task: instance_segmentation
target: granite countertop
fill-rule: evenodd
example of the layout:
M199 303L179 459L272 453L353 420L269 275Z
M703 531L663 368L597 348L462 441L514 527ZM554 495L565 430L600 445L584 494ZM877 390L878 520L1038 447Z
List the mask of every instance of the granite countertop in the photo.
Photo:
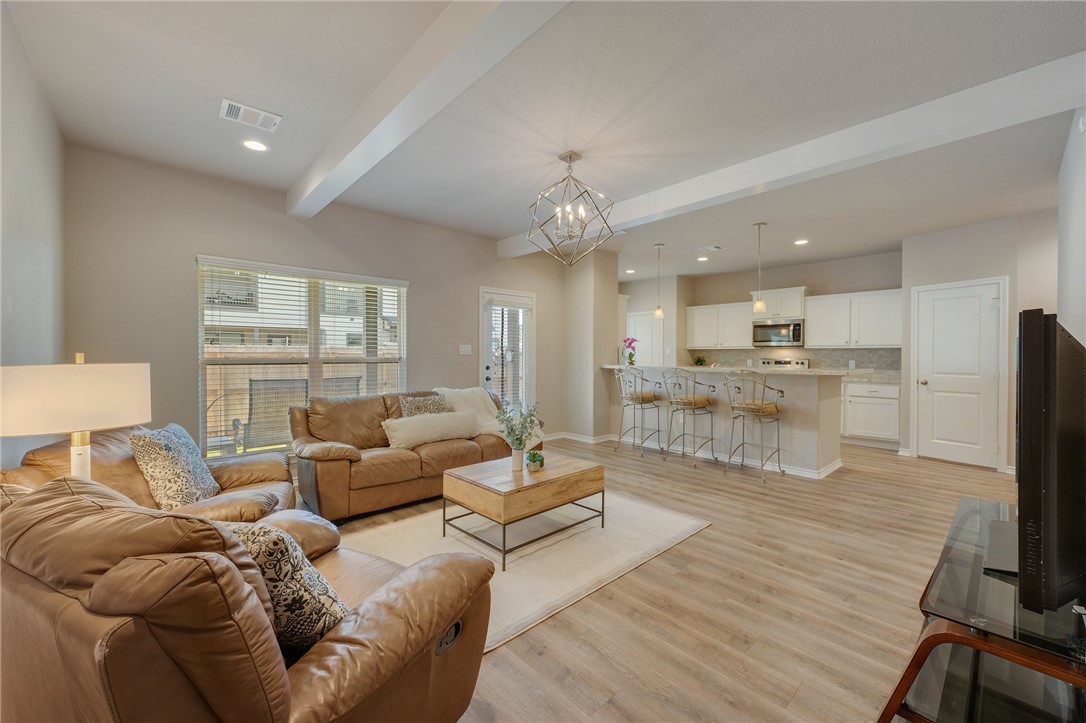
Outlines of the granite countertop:
M845 382L853 382L875 384L893 384L900 385L902 380L902 370L895 370L858 369L854 370L845 370Z
M745 370L758 371L769 376L777 375L784 376L836 376L843 377L847 375L848 371L827 369L790 370L772 369L766 370L756 367L745 367L680 366L678 367L635 365L639 368L649 370L659 370L673 368L705 373L723 373L740 369ZM605 369L615 369L624 368L626 365L610 364L605 364L600 366Z

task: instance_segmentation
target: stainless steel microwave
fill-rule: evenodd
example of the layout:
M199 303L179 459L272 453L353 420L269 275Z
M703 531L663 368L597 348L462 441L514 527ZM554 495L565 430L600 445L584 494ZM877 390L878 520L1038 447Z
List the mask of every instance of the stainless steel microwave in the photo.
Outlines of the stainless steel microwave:
M799 347L803 345L803 327L804 321L800 319L785 319L781 320L757 320L753 322L753 347L785 346Z

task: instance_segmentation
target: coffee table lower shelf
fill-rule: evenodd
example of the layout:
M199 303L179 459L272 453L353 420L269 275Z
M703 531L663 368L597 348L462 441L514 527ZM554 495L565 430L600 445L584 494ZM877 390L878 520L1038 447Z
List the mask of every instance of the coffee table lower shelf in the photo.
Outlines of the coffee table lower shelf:
M601 528L605 528L605 489L567 503L589 511L594 514L510 547L507 543L507 533L510 526L557 509L562 506L547 509L509 523L498 522L480 513L470 510L454 500L453 504L468 511L450 518L448 512L449 499L443 497L443 508L442 512L443 522L442 536L445 537L450 527L501 553L501 571L506 571L506 558L509 553L535 543L576 526L597 519L601 519ZM473 515L481 517L501 527L502 535L501 546L496 545L459 525L454 522ZM596 495L600 495L600 508L596 509L580 502Z

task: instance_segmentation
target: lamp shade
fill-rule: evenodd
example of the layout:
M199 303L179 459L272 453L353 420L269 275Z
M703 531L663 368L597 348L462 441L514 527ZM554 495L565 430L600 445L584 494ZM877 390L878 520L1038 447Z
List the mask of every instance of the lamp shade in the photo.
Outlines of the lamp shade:
M151 421L150 365L145 363L122 364L67 364L0 367L0 397L3 401L0 416L0 436L19 436L53 434L110 429Z

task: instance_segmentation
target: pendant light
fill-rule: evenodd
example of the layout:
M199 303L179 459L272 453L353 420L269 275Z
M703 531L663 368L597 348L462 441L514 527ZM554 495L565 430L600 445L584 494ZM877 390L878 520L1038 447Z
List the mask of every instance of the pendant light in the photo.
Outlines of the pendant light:
M758 240L757 252L758 256L758 291L757 296L753 304L753 313L758 314L766 313L767 309L766 303L762 297L761 239L761 231L763 226L768 224L765 222L758 222L753 225L757 228Z
M593 189L574 176L572 172L573 164L583 156L579 153L570 149L558 157L567 165L566 176L538 194L536 201L528 208L533 218L527 237L528 241L568 267L585 257L613 235L607 219L614 203L604 195Z
M654 245L657 250L657 303L653 318L664 319L664 311L661 304L660 285L661 287L661 275L660 266L661 250L665 244L661 243L658 243Z

